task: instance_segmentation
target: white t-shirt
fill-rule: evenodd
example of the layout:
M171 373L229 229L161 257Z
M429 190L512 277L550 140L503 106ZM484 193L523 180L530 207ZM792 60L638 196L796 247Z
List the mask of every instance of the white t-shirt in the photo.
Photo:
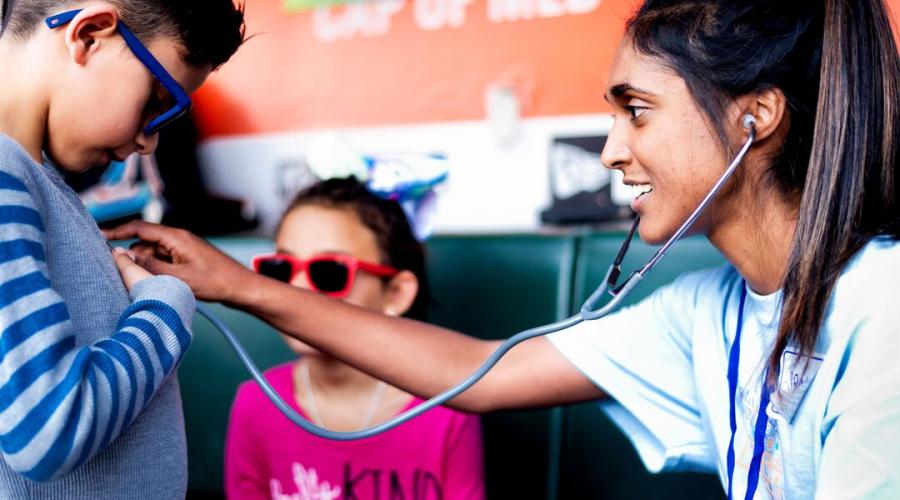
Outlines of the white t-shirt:
M803 362L792 347L784 351L777 392L766 409L769 419L755 498L900 498L900 243L883 237L871 241L850 261L838 281L807 374L801 377ZM550 336L552 343L582 372L617 401L603 404L604 409L630 438L649 470L717 470L727 490L727 452L731 436L728 373L729 352L736 334L740 298L746 283L731 265L716 269L685 274L639 303L600 320L587 322ZM761 296L748 289L744 307L736 401L735 459L733 497L744 499L754 443L754 432L766 364L777 330L782 293Z

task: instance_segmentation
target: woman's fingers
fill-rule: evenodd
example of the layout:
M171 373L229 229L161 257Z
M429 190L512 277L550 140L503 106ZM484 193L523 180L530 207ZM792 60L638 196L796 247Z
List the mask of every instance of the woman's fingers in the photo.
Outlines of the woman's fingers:
M162 260L151 254L132 252L132 256L135 263L154 275L169 275L181 278L186 281L184 276L180 273L178 268L169 262Z
M167 255L174 258L180 248L189 247L203 241L191 233L183 230L137 220L129 222L119 227L103 231L104 235L110 240L137 239L144 245L153 245L157 255Z
M131 247L136 262L154 274L166 274L180 278L189 285L197 296L203 299L216 301L227 300L237 284L243 282L250 271L202 239L185 230L139 221L133 221L121 226L103 232L108 239L129 239L136 238L140 240Z
M136 238L147 241L158 242L163 235L165 231L158 231L156 227L158 225L135 220L114 228L101 230L108 240L120 240Z
M142 241L138 241L130 246L129 249L135 254L144 258L154 257L158 259L170 262L172 261L172 257L169 251L164 248L152 243Z

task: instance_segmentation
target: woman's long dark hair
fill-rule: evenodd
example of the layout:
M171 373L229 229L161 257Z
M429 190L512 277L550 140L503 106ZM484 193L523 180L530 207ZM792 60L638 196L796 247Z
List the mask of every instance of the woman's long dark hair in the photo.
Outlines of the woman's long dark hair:
M352 177L344 179L331 179L317 183L300 192L291 202L285 212L284 217L296 208L303 206L318 206L348 210L356 214L359 219L375 236L382 263L398 269L411 271L416 276L419 286L418 293L413 303L404 316L413 319L423 321L427 319L427 313L430 297L426 268L424 247L415 237L409 224L406 214L397 202L380 198L368 190L364 184Z
M777 339L769 360L770 384L778 372L780 353L789 345L798 345L805 354L813 352L836 281L845 265L873 236L887 234L900 239L898 140L900 130L900 60L887 11L882 0L718 0L648 0L628 25L628 34L637 51L660 59L684 79L692 95L708 122L717 130L724 150L732 151L723 123L726 108L736 97L775 87L786 95L789 125L786 140L768 172L771 183L787 199L799 203L799 217L783 284L783 305Z

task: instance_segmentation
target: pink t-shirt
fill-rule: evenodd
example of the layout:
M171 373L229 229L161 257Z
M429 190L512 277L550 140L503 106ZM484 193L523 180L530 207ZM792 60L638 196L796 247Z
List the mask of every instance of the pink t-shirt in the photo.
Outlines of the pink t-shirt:
M484 499L483 462L479 416L465 414L441 406L383 434L359 441L339 442L316 437L299 428L278 411L255 383L247 382L240 386L232 408L227 437L225 464L226 496L231 499L256 499L325 500L338 499L429 500ZM273 368L264 374L279 395L297 411L303 413L295 402L290 363ZM415 398L404 411L423 400Z

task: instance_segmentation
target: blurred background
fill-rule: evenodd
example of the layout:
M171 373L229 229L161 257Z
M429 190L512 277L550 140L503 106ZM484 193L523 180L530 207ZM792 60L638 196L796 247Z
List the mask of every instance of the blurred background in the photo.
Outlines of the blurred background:
M440 198L435 222L438 232L528 231L540 225L542 211L550 222L601 219L623 215L607 209L612 201L627 207L631 195L610 187L610 174L600 167L598 154L611 121L603 95L605 75L627 18L637 4L632 0L382 0L342 3L287 0L254 0L246 4L248 32L253 38L196 94L194 115L201 143L199 153L202 175L212 193L250 201L258 214L261 233L269 232L284 204L296 190L312 181L305 159L310 148L323 141L339 142L367 154L393 152L447 155L451 173Z

